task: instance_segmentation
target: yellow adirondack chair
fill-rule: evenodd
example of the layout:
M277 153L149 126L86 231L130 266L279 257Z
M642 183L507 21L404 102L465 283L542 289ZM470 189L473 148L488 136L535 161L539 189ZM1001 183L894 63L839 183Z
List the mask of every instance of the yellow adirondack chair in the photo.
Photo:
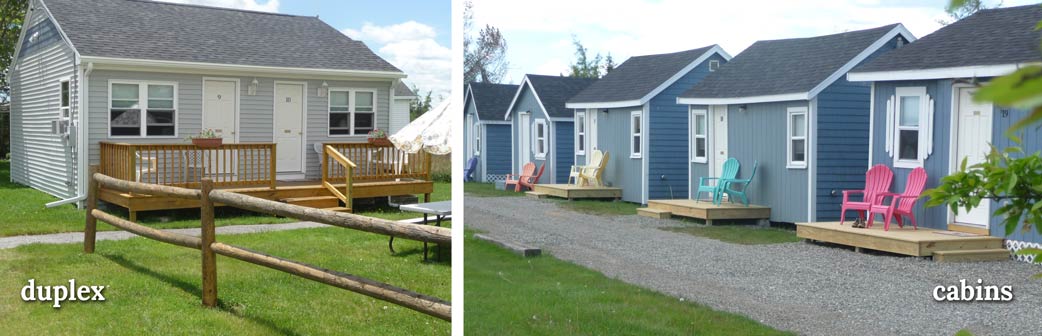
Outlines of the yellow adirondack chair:
M586 166L582 167L579 173L579 185L590 185L593 181L593 185L600 186L604 185L602 178L603 172L611 154L604 152L603 153L599 150L595 150L590 157L590 163Z

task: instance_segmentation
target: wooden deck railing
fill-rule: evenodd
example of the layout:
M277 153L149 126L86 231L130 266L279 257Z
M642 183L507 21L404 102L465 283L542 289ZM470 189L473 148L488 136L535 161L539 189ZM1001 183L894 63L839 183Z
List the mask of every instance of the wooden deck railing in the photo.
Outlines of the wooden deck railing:
M323 146L322 165L322 184L326 188L343 202L346 208L353 209L351 192L353 183L352 184L353 170L358 166L330 145ZM343 192L338 188L330 177L330 171L332 167L342 172L341 177L345 184Z
M431 161L430 154L425 152L413 153L408 153L389 145L377 145L366 143L326 143L324 148L330 147L344 156L348 160L356 165L352 171L352 180L356 182L402 179L417 179L430 180L430 173ZM328 173L327 178L340 182L347 174L345 169L333 160L323 158L323 162L327 165ZM327 155L324 149L323 156Z
M235 186L252 186L265 185L275 188L276 178L276 145L272 143L224 144L215 148L203 148L190 144L137 144L100 142L100 173L121 180L199 189L201 179L206 178L212 179L216 187Z

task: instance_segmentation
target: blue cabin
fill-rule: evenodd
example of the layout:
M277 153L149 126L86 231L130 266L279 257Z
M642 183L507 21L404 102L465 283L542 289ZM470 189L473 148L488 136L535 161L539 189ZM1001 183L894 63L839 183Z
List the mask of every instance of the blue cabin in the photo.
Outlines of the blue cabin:
M848 82L845 74L859 64L899 47L915 39L900 23L876 28L815 37L758 41L680 96L676 101L689 105L690 123L688 160L690 179L696 185L700 176L718 176L727 157L734 157L742 163L740 176L748 176L755 160L759 163L758 171L748 190L750 202L771 207L771 221L791 223L838 220L840 216L841 190L863 189L869 143L870 86L866 83Z
M573 111L565 107L565 101L594 82L595 79L527 74L521 82L503 118L511 123L512 135L512 162L511 166L514 173L520 173L522 165L533 161L537 166L546 165L543 175L540 179L539 183L566 183L571 167L574 163L573 140Z
M605 183L622 189L622 200L645 204L649 199L686 198L689 190L688 169L684 159L689 151L687 142L688 122L687 106L677 103L676 97L728 61L732 57L716 44L712 46L672 53L632 57L581 92L568 100L566 106L575 110L574 150L575 161L585 165L588 152L602 149L610 154L603 178Z
M511 123L502 119L503 111L507 110L513 97L517 91L519 85L474 82L467 85L465 92L464 109L465 113L464 136L465 141L464 150L468 162L470 158L476 158L477 162L474 179L480 182L491 182L504 179L511 171Z
M1024 6L984 10L942 28L918 41L854 69L848 76L848 80L869 83L873 92L870 128L871 136L871 150L863 165L883 164L894 168L895 176L892 190L903 191L908 172L914 167L923 167L928 173L927 189L938 186L941 178L959 169L960 162L965 158L970 165L981 161L992 143L1000 149L1014 144L1004 134L1010 126L1027 115L1027 111L974 101L973 96L979 86L995 77L1011 73L1023 65L1042 61L1038 48L1040 35L1034 28L1042 14L1042 6ZM978 233L1007 238L1007 247L1014 249L1033 243L1036 248L1042 239L1036 231L1022 232L1018 229L1012 236L1006 237L1001 217L991 215L1000 205L994 201L983 201L979 207L968 213L961 211L957 216L945 207L923 208L921 200L915 212L920 226ZM1035 127L1029 127L1019 134L1023 141L1022 147L1027 154L1042 150L1042 135ZM985 31L1002 32L1001 38L988 38L976 33Z

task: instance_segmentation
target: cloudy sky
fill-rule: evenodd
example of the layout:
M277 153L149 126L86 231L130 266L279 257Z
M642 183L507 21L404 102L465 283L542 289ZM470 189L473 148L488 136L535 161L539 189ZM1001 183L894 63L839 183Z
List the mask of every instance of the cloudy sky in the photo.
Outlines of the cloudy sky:
M558 74L567 72L568 66L574 59L573 34L593 53L611 54L618 64L630 56L688 50L718 43L732 55L736 55L757 40L805 37L876 27L898 22L902 23L918 38L939 28L938 19L947 18L943 9L949 0L840 0L742 1L639 0L625 1L571 0L527 0L522 7L513 2L489 0L474 0L475 27L492 24L501 29L508 43L508 56L511 66L507 81L518 83L525 73ZM1002 0L1003 7L1031 4L1039 0ZM999 1L987 0L992 5Z
M418 86L422 91L432 90L436 102L439 96L447 98L451 87L450 79L452 68L450 42L451 5L448 0L435 1L413 0L380 1L346 0L161 0L169 2L185 3L311 16L317 15L324 21L354 39L363 41L374 51L408 74L406 84Z

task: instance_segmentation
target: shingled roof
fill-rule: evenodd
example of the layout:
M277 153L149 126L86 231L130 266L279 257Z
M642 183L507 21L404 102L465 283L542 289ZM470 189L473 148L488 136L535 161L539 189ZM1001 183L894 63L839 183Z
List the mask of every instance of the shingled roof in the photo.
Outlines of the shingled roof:
M362 42L351 39L316 17L300 16L201 6L137 0L45 0L45 5L80 54L86 56L117 58L293 68L368 71L401 73L401 71L374 53Z
M899 23L875 28L814 37L758 41L680 96L680 99L693 98L736 98L808 93L876 42L896 29L907 32Z
M897 50L890 52L854 69L851 73L911 70L986 65L1015 64L1042 61L1039 50L1041 33L1035 30L1036 25L1042 18L1042 6L1036 5L981 10L975 14L950 24L919 40Z
M473 82L469 84L471 97L473 98L478 116L479 120L494 121L498 121L502 120L503 113L508 109L514 96L518 90L518 85L510 84L496 84L477 82Z
M573 77L540 75L528 74L525 79L531 86L546 112L552 118L570 118L574 115L573 110L566 108L565 102L572 97L599 79L593 78L581 78Z
M397 97L415 97L418 95L412 91L412 89L407 86L404 82L400 81L396 81L394 85L394 95Z
M624 102L641 100L648 97L654 90L700 58L706 59L714 52L724 53L716 44L705 47L672 53L637 56L631 57L616 68L575 96L568 99L567 104ZM731 58L725 54L724 58ZM635 106L645 102L639 102Z

